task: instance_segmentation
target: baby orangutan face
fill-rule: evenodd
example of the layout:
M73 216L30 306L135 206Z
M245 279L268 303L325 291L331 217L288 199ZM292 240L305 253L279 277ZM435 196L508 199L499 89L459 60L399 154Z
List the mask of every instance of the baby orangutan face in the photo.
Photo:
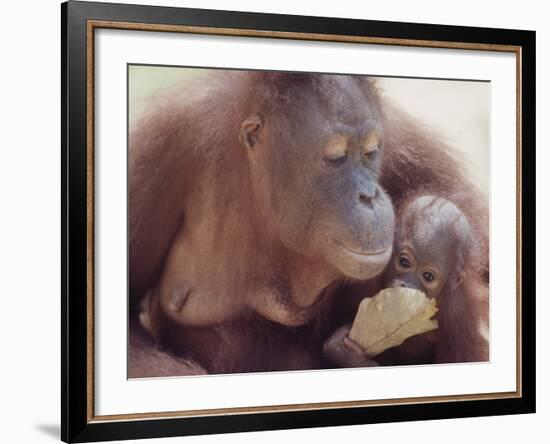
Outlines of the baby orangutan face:
M387 281L389 287L404 287L413 288L424 292L428 297L437 298L457 266L457 257L463 246L468 241L470 230L469 225L463 213L452 203L444 199L431 196L422 196L410 202L404 209L396 234L396 247L393 262L388 268Z
M423 292L430 298L437 297L444 285L447 279L447 271L444 265L433 260L433 257L426 258L416 252L412 246L408 245L402 247L395 256L393 267L394 272L393 277L389 283L389 287L402 287L413 288Z

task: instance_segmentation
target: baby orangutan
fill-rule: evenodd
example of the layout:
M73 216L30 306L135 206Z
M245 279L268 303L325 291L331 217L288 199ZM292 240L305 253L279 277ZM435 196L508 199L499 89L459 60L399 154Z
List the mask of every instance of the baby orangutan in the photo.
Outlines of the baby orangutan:
M349 337L350 324L340 328L324 343L323 352L326 359L340 367L364 367L368 366L487 361L489 356L488 331L488 291L479 274L479 256L471 227L463 212L451 202L443 198L425 195L413 198L404 203L397 219L394 255L377 284L370 281L351 285L351 296L359 302L365 297L372 297L381 289L391 287L406 287L424 292L428 298L435 298L438 306L437 314L438 328L423 334L411 337L399 346L391 348L377 356L375 361L354 341Z

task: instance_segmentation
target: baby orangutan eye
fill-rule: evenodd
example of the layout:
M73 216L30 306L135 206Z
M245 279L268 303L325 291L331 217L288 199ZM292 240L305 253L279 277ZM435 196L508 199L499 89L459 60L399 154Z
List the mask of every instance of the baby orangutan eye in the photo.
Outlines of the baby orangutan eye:
M411 268L412 265L410 260L407 256L403 255L400 255L398 259L398 263L401 268L405 268L406 269Z
M428 272L424 272L423 275L424 279L429 282L433 281L435 278L435 277L432 273Z
M432 272L428 271L424 271L422 274L423 279L427 282L432 282L436 279L435 275Z

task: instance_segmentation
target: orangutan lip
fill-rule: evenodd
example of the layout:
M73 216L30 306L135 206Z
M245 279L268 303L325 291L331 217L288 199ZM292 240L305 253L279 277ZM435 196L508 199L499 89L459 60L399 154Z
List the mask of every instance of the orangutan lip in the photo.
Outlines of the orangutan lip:
M366 252L353 249L346 246L342 243L338 241L336 243L341 247L346 250L356 255L363 256L377 256L385 254L391 247L391 246L386 247L382 249L374 251L368 251Z

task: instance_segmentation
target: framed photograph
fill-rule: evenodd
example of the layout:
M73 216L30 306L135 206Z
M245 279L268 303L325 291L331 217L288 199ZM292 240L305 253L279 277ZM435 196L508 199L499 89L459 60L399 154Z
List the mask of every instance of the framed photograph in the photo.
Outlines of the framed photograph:
M524 31L70 1L62 5L62 440L82 442L525 413L535 412L535 32Z

